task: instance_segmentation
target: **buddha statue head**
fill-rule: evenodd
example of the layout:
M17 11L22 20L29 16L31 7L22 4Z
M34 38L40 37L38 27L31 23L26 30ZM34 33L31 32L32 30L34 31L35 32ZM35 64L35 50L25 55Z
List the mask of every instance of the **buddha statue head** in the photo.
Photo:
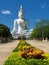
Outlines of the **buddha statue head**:
M18 13L18 17L22 19L24 18L24 11L22 6L21 4L20 9Z

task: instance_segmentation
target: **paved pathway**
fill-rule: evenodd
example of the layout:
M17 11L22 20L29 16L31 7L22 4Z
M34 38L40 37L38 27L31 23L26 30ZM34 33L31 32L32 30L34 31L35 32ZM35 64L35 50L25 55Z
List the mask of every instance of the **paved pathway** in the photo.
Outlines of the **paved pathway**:
M37 41L27 40L27 42L28 42L33 46L40 49L44 50L44 51L49 53L49 42L45 41L46 42Z
M13 49L17 46L19 41L17 40L15 41L4 44L0 44L0 65L4 65L3 64L8 56L12 53Z

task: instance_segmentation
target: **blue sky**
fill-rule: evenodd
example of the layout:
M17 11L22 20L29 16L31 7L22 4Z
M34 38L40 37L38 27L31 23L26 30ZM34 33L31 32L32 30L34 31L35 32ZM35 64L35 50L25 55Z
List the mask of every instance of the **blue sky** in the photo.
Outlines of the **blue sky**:
M0 0L0 23L7 25L10 29L11 31L13 28L14 23L13 25L14 21L14 19L17 19L18 17L18 12L20 8L20 7L22 4L25 12L25 17L28 21L29 19L29 28L34 28L36 23L41 20L44 19L48 19L49 21L49 0Z

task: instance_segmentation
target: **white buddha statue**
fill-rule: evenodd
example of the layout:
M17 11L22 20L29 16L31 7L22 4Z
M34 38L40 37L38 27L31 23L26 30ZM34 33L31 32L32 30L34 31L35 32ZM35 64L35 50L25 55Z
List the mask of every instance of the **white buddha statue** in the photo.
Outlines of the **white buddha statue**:
M16 37L20 35L20 34L23 35L25 34L28 29L28 25L27 20L24 19L24 11L22 6L22 4L18 13L18 17L20 18L14 20L14 27L12 31L13 38L15 36Z

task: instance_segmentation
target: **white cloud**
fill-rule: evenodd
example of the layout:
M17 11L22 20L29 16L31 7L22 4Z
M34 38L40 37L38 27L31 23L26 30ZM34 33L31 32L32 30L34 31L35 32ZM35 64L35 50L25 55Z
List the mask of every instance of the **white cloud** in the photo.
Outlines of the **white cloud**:
M29 30L30 32L34 30L32 29Z
M47 2L46 1L42 3L44 4L41 4L41 8L45 8L47 6Z
M41 7L41 8L45 8L46 4L42 4Z
M9 10L4 10L0 13L7 15L7 14L11 14L11 11Z
M45 6L43 5L41 5L41 8L45 8Z
M36 21L42 21L40 19L36 19Z
M39 19L35 19L33 20L33 19L29 21L42 21Z
M34 29L29 29L29 34L31 34L33 30Z

